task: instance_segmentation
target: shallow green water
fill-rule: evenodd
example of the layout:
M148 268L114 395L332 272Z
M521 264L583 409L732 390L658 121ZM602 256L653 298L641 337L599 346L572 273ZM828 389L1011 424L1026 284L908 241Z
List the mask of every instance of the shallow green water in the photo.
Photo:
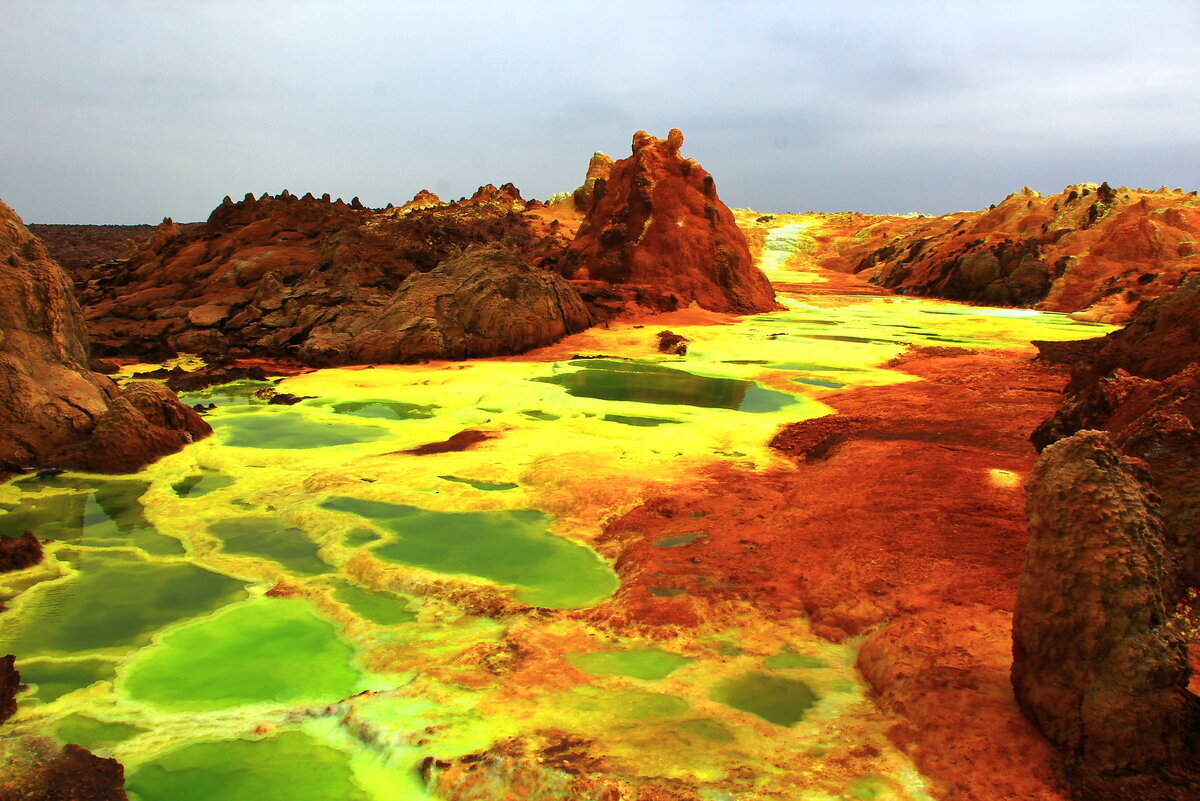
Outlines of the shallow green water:
M180 498L195 498L204 496L211 492L231 486L235 483L235 479L213 471L201 471L200 473L190 476L172 485L173 490Z
M347 757L344 753L317 743L301 732L284 732L270 739L259 741L238 740L195 744L163 755L136 768L129 776L128 785L132 798L142 801L335 801L370 801L370 797L355 785Z
M277 411L273 410L212 417L210 421L218 436L222 437L226 445L233 447L270 449L307 449L367 442L383 437L387 432L382 427L358 425L330 420L314 419L291 410Z
M184 550L179 540L162 535L146 518L145 510L139 499L149 489L149 483L141 480L74 476L48 476L44 478L31 477L12 482L27 495L18 502L0 503L0 536L19 537L25 530L32 531L39 539L97 546L134 546L152 555L182 555Z
M218 386L179 394L180 401L189 406L215 404L219 407L249 405L268 405L268 399L256 397L257 392L274 388L274 382L268 381L241 380Z
M683 422L681 421L664 418L637 416L633 416L614 414L606 414L601 418L606 421L618 423L626 425L646 427L653 427L665 424L677 424Z
M334 702L353 693L360 674L353 665L354 649L340 638L332 625L315 614L307 600L264 598L224 609L214 615L172 629L136 656L123 671L118 685L133 697L164 709L188 711L209 711L256 703L323 704Z
M171 623L216 609L245 595L242 582L184 563L153 562L128 552L74 551L63 549L57 553L81 572L64 580L40 584L29 590L19 619L13 609L0 617L0 653L15 653L27 658L43 655L67 655L91 652L120 653L145 644L152 633Z
M671 548L682 547L690 544L703 537L707 536L707 532L701 531L693 532L659 538L654 541L653 545L662 548Z
M458 483L465 484L477 490L493 492L494 491L504 491L519 488L518 484L507 482L490 482L473 480L450 475L444 475L437 477L443 480Z
M824 661L808 656L788 651L772 656L766 660L765 667L772 669L812 669L829 667Z
M718 683L710 694L710 699L755 715L779 726L791 726L800 721L818 699L809 686L799 680L758 672L753 672Z
M569 366L581 369L532 380L563 386L571 395L605 400L729 409L751 412L774 412L798 401L793 395L764 388L752 381L739 379L707 377L655 363L604 359L568 361Z
M312 575L328 572L331 568L317 556L318 546L308 538L304 530L287 525L276 518L261 516L246 516L226 519L209 525L208 532L222 541L222 550L227 553L249 555L267 558L297 573Z
M680 667L693 661L687 657L653 648L641 649L613 649L568 655L568 661L577 668L587 673L600 676L609 675L624 676L646 680L656 680L663 679Z
M517 588L516 597L526 604L551 608L571 608L592 604L615 591L618 581L613 571L588 548L549 533L550 518L533 510L473 512L437 512L416 507L337 496L320 503L323 508L360 515L394 536L371 548L377 557L438 572L467 574Z
M407 600L401 596L366 589L341 580L331 580L330 584L334 589L334 597L361 617L381 626L393 626L416 620L417 614L409 609Z
M432 405L423 405L385 400L332 403L330 407L334 412L361 417L397 420L428 419L435 416L437 407Z
M129 739L147 730L135 726L119 723L106 722L78 714L72 714L61 719L55 729L56 738L64 744L71 743L90 749L109 747Z
M62 696L88 686L98 681L111 679L115 672L115 662L104 659L85 659L59 660L38 659L22 661L19 666L22 682L31 685L36 685L36 698L43 703L49 703Z

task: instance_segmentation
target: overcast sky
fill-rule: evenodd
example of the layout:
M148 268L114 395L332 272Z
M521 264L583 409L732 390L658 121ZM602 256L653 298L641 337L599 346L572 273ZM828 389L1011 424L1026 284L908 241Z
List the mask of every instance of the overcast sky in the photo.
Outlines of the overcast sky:
M1041 2L705 2L460 1L270 0L0 0L0 196L29 222L125 223L204 219L222 197L283 190L361 198L368 206L402 202L424 187L452 200L485 183L514 182L527 197L544 198L579 185L592 150L625 157L633 131L684 130L684 152L709 169L726 204L768 211L801 210L934 213L985 206L1026 184L1046 193L1080 181L1200 189L1200 1Z

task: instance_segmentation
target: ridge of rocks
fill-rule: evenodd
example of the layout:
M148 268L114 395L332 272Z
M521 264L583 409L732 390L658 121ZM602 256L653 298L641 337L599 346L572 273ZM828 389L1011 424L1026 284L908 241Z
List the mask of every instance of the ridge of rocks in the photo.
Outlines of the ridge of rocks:
M1080 319L1112 323L1128 322L1145 302L1170 292L1197 266L1192 260L1200 251L1200 201L1195 192L1114 188L1105 183L1069 186L1059 193L1045 196L1027 188L982 211L956 212L936 217L914 216L876 218L861 228L840 248L841 269L869 273L872 282L901 292L996 305L1035 306L1043 310L1073 313Z

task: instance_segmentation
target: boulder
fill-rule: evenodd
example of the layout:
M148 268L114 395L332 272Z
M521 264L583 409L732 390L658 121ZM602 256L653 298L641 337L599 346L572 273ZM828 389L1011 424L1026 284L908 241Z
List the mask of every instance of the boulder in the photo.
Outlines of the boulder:
M1020 707L1048 738L1067 754L1069 761L1090 771L1112 772L1177 761L1189 753L1188 736L1195 736L1195 718L1186 696L1189 671L1185 644L1167 628L1168 610L1163 588L1170 584L1162 525L1141 464L1123 455L1105 432L1083 431L1047 448L1029 479L1027 505L1031 534L1014 617L1013 684Z
M778 309L769 281L756 265L730 210L718 198L713 178L696 161L680 156L683 134L674 128L664 141L639 130L634 136L631 156L612 165L610 177L594 181L592 202L576 237L559 263L564 277L614 284L650 285L658 291L674 293L687 302L718 312L752 313Z
M40 563L43 557L43 549L39 540L30 532L26 531L21 537L8 537L0 536L0 573L22 570Z

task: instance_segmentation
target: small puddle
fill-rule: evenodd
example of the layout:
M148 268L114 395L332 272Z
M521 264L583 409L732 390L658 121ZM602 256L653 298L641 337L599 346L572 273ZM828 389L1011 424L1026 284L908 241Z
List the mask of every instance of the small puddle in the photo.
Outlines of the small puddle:
M31 685L36 685L36 698L43 703L49 703L72 692L89 686L98 681L112 679L115 672L115 662L104 659L77 659L63 660L37 659L20 662L19 668L22 682Z
M614 414L606 414L601 418L606 421L632 426L651 427L667 424L677 424L683 421L664 418L633 416Z
M318 743L300 732L285 732L269 739L257 741L239 740L200 743L169 752L134 769L128 778L128 789L143 801L269 801L274 798L292 801L369 801L371 797L356 786L347 754Z
M330 568L317 556L318 546L310 540L302 529L284 525L277 518L248 516L227 519L211 524L207 530L222 542L222 549L225 553L262 557L276 562L284 567L302 574L313 575L329 572Z
M562 386L573 396L605 400L729 409L755 413L771 413L798 402L793 395L764 388L750 380L707 377L653 363L604 359L573 360L566 364L582 369L530 380Z
M713 688L710 699L748 713L753 714L779 726L791 726L800 721L818 699L808 685L798 680L759 672L752 672L720 683Z
M481 491L505 491L519 488L518 484L506 482L494 482L478 481L450 475L443 475L437 477L443 480L451 482L464 484Z
M368 418L399 420L430 419L436 416L437 406L382 400L369 400L363 401L333 403L330 407L336 413Z
M91 750L99 748L109 748L146 731L146 729L122 723L103 722L80 714L70 714L61 719L55 727L55 737L64 744L75 744Z
M258 392L274 389L274 383L269 381L242 380L199 390L179 393L178 397L182 403L189 406L215 404L219 406L266 405L268 400L257 397Z
M202 471L201 473L187 477L172 485L172 489L179 498L194 498L203 496L211 492L231 486L235 483L234 479L213 471Z
M408 506L344 497L333 497L319 504L322 508L355 514L365 518L395 536L371 548L378 558L438 572L466 574L517 588L516 597L525 604L553 608L574 608L589 605L609 596L618 586L616 575L591 549L548 532L551 518L534 510L472 512L439 512Z
M334 579L329 582L334 589L334 598L344 604L359 616L381 626L391 626L411 622L417 618L417 614L409 609L407 599L393 594L362 588L339 579Z
M678 668L693 661L689 658L659 649L651 648L641 649L614 649L580 653L568 654L567 659L569 663L583 672L599 676L614 675L649 680L658 680L664 678Z
M707 537L707 532L703 531L694 532L669 536L658 539L653 542L653 545L660 548L672 548L686 546L699 539Z
M354 693L359 676L352 663L354 649L340 638L332 625L314 613L307 600L263 598L226 608L217 613L167 631L154 644L139 653L123 668L117 690L166 710L207 711L257 703L294 704L328 704Z
M210 421L214 428L222 437L225 445L232 447L270 449L307 449L368 442L384 436L388 431L380 427L313 419L290 410L276 412L250 412L213 416Z

